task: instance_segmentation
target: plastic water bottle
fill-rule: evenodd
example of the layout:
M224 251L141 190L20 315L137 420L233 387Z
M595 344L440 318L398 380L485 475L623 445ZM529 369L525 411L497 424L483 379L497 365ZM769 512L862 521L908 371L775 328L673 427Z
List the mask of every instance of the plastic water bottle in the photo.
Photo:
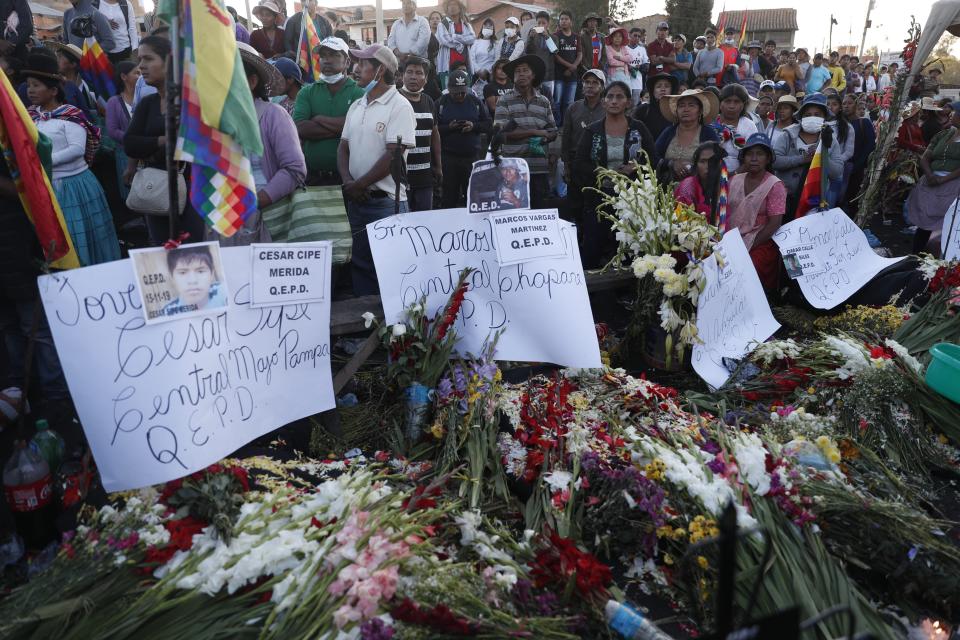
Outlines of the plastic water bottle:
M29 549L41 549L57 538L57 531L55 526L56 506L53 500L53 485L50 470L46 461L23 441L18 441L12 455L4 467L3 474L4 490L7 503L14 516L18 532Z
M36 422L36 428L37 432L31 441L30 448L37 453L47 462L49 470L52 474L58 471L63 461L65 453L65 443L62 437L55 431L50 429L48 423L45 419L41 419Z
M608 600L605 606L605 616L609 627L628 640L672 640L670 636L661 631L640 612L626 604L620 603L615 600Z

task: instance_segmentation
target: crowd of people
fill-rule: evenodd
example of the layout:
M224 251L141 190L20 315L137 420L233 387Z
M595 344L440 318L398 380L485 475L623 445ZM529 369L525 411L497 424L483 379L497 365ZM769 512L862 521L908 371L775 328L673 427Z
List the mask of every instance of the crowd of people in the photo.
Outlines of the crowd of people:
M845 206L858 194L868 160L875 147L881 100L897 80L898 64L882 65L834 52L810 54L805 48L779 49L776 41L738 43L736 31L708 29L690 39L661 21L650 41L642 28L626 28L596 14L524 12L499 24L487 18L476 33L461 1L449 0L427 15L419 15L416 0L406 0L384 43L355 43L334 13L306 0L304 12L287 17L283 2L264 0L252 10L260 25L250 31L234 17L237 45L260 126L264 152L251 160L259 210L283 201L303 187L340 186L353 238L351 270L354 295L377 293L377 281L364 225L397 212L465 207L472 164L490 148L503 157L523 158L529 169L530 207L558 206L563 216L578 223L584 267L600 267L617 246L609 227L597 215L596 171L600 167L631 175L648 162L662 183L705 215L716 217L721 197L727 202L726 228L738 227L767 289L777 287L779 256L771 237L797 211L804 180L818 146L824 141L823 170L829 174L828 204ZM64 14L63 42L39 42L20 15L20 29L0 40L0 64L42 134L53 142L51 179L82 266L120 259L125 227L143 223L150 245L168 240L167 205L151 210L140 187L167 170L166 101L170 33L163 21L147 15L148 34L139 34L129 0L71 0L73 7ZM949 118L957 105L933 100L939 91L939 68L920 75L910 93L920 100L899 134L900 151L919 155L923 178L905 206L921 246L936 227L940 201L954 193L947 186L960 175L960 142ZM88 37L96 38L114 65L116 95L96 95L80 71L81 48ZM35 268L28 261L4 272L4 302L35 296ZM185 197L189 171L180 172L179 227L196 240L214 237ZM297 61L305 18L313 20L321 41L313 49L321 64L316 80ZM271 240L257 212L234 237L220 241L231 246ZM7 167L0 165L0 188L5 220L22 210ZM23 338L23 306L5 305L5 328ZM37 248L23 224L5 226L6 243Z

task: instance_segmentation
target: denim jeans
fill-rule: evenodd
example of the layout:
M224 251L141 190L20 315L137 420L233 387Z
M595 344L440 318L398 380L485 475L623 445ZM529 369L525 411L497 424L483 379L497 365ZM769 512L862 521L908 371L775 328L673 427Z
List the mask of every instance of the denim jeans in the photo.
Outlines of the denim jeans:
M575 101L577 92L578 82L576 79L563 79L554 81L553 94L553 107L556 123L559 128L563 123L563 117L569 105Z
M427 211L433 209L433 200L434 188L431 184L430 186L410 187L407 192L409 211Z
M371 198L362 203L349 200L347 212L353 239L351 270L354 295L358 296L379 294L379 289L376 273L366 229L366 225L395 214L395 202L390 196ZM409 211L407 202L402 200L399 204L399 213L405 213Z
M9 361L9 371L8 380L5 386L16 386L22 388L24 384L26 351L35 313L40 314L34 344L32 375L39 379L43 398L47 400L59 400L69 398L69 394L49 325L39 300L19 301L0 299L0 327Z

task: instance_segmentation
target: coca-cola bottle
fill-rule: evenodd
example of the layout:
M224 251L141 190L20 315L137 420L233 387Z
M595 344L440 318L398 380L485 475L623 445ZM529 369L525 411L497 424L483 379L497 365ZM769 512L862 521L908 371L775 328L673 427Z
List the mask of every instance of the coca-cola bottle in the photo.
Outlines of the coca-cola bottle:
M13 513L17 529L28 549L36 550L44 547L58 537L55 523L56 513L56 506L53 500L53 486L51 473L48 465L44 459L29 447L25 441L17 441L12 455L4 467L3 476L5 496L10 509Z

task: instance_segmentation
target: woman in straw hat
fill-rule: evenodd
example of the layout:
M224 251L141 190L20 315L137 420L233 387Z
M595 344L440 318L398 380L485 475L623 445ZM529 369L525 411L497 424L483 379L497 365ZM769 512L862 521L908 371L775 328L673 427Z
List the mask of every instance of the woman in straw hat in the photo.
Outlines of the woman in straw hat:
M775 155L768 138L763 133L754 133L739 150L738 165L742 165L743 170L730 178L729 193L728 218L722 231L738 228L765 290L771 291L776 290L779 272L780 253L772 239L780 225L786 210L787 194L783 182L772 173Z
M718 134L710 125L716 117L719 107L716 96L711 92L700 90L688 90L678 95L661 96L659 103L661 112L665 118L673 124L663 131L658 138L656 145L657 156L660 160L658 170L665 181L680 181L692 174L694 152L701 143L711 141L720 142Z
M285 109L279 105L269 101L269 95L283 90L286 82L280 72L249 45L238 43L245 74L253 97L263 144L263 155L250 157L252 172L256 186L258 211L248 217L243 228L228 239L215 233L222 246L246 246L253 242L270 242L269 233L261 222L260 210L287 197L306 182L306 166L295 124ZM208 231L208 239L214 239L212 234Z
M253 9L252 13L260 21L262 26L251 33L249 44L267 60L285 53L285 31L278 26L281 20L279 5L273 0L266 0Z
M56 60L47 54L29 54L23 74L27 82L27 92L31 105L28 110L39 131L50 138L53 149L52 184L81 266L87 266L120 259L120 251L112 216L102 187L89 169L100 142L100 130L90 122L79 108L65 103L65 95Z
M777 100L774 115L774 120L770 122L765 131L773 146L777 147L777 141L786 129L796 123L796 114L799 109L799 104L796 98L790 95L784 95Z

